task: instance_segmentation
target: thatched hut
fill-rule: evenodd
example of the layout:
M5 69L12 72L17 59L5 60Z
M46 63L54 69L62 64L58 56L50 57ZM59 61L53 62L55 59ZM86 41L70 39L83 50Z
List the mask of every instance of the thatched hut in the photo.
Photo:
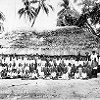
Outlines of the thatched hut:
M39 31L32 29L21 29L12 31L12 33L10 34L5 34L6 41L8 41L9 47L8 45L9 51L9 53L27 54L34 54L39 53L37 54L54 55L76 55L79 51L81 54L85 54L85 52L90 52L94 49L92 48L98 48L98 43L97 45L96 39L97 37L90 33L85 31L82 29L78 27L74 26L67 26L65 27L60 27L50 30ZM7 44L6 47L7 49Z

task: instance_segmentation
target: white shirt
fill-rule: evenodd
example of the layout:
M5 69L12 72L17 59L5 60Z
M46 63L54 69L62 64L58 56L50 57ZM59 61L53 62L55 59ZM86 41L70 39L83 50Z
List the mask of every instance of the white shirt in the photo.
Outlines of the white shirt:
M64 60L64 62L66 65L67 66L70 62L70 60Z
M87 77L87 73L82 73L82 78L86 78Z
M67 72L66 74L64 74L62 75L62 79L69 79L68 74Z
M10 57L6 57L5 62L5 63L9 64L10 60Z
M45 60L41 60L41 63L42 67L45 67L46 61Z
M53 61L49 61L49 63L53 66L54 65Z
M100 65L100 58L99 56L99 60L98 64Z
M60 63L60 60L56 60L57 65L61 64Z
M33 78L37 77L37 73L32 73L32 78Z
M52 72L51 75L52 77L56 77L56 72Z
M35 64L35 59L34 60L33 58L32 63Z
M90 58L91 58L91 61L95 59L96 58L97 63L98 61L98 59L97 54L92 55L94 54L92 54Z
M0 73L3 69L2 66L0 66Z

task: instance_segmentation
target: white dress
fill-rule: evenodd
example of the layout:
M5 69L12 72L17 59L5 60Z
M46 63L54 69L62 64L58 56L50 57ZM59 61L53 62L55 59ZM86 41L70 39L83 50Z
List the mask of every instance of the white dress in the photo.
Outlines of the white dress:
M3 69L2 66L0 66L0 73Z
M53 78L56 77L56 72L52 72L51 75Z
M64 74L62 75L62 79L66 79L67 81L69 79L68 74L67 72L66 74Z
M87 73L82 73L82 78L87 78Z

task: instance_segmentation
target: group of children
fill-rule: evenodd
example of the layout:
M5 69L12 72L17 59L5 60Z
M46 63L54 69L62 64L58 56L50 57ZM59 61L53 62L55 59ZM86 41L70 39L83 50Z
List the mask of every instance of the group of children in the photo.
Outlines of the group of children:
M67 79L65 80L74 79L86 79L94 77L97 77L98 62L98 58L95 53L94 51L93 53L90 57L90 61L87 59L81 59L81 57L78 61L75 57L60 57L62 56L56 57L44 57L36 56L28 57L27 55L23 56L14 56L12 57L9 55L6 57L1 56L0 61L0 77L3 78L14 78L31 79L41 79L39 78L46 79Z

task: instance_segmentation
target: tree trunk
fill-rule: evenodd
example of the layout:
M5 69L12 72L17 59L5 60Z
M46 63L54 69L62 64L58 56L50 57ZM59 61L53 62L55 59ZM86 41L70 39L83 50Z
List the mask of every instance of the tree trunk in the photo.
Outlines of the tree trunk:
M33 21L31 26L32 28L36 20L37 16L36 16Z
M97 35L97 45L98 51L98 55L100 55L100 51L98 50L100 50L99 45L99 40L100 38L91 26L87 21L86 24L87 25L89 29L87 30L91 31L91 33L95 35L96 37Z
M39 13L41 8L40 5L39 5L36 12L37 14L34 19L31 26L32 28L34 24Z
M90 30L92 34L93 34L98 37L98 35L97 34L88 22L87 20L86 24L89 29L87 30Z

